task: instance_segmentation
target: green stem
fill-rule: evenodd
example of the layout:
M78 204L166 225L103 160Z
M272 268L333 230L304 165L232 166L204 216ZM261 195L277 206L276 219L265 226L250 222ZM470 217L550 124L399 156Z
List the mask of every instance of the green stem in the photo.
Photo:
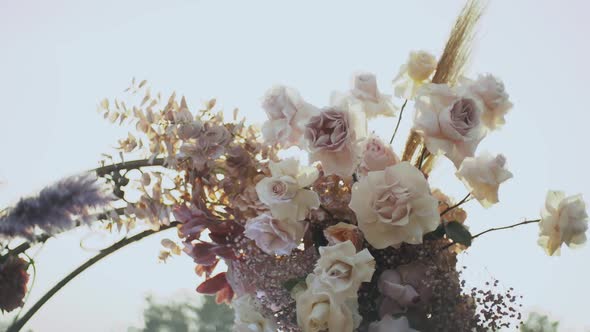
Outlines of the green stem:
M450 207L443 211L440 215L440 217L444 216L445 214L467 202L471 195L469 192L463 199L456 204Z
M490 232L514 228L519 226L532 223L536 223L540 222L540 219L536 219L534 220L528 220L518 223L512 225L494 228L489 229L472 236L471 239L475 239L480 236ZM439 251L442 251L456 244L458 242L451 242L446 245L442 247L441 247Z
M163 226L158 230L147 230L128 238L122 240L105 249L101 250L100 253L93 257L77 268L61 280L38 300L22 317L8 328L7 332L19 332L23 327L40 308L60 290L77 276L93 265L109 255L126 246L142 239L146 237L174 227L180 224L179 222L174 222L169 225Z
M401 108L397 123L393 134L389 142L391 145L397 132L402 118L403 112L407 104L408 100L409 99L406 99L403 104Z
M527 224L532 223L536 223L540 222L540 219L535 219L537 220L528 220L515 224L507 226L495 228L491 228L475 235L471 237L474 239L480 236L489 232L500 230L503 230L513 228L518 226Z

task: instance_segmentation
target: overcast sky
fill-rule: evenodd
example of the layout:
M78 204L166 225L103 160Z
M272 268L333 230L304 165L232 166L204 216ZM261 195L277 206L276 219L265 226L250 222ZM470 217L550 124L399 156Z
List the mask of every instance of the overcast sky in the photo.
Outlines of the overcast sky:
M193 108L213 96L226 111L239 107L252 123L263 121L259 98L274 82L295 86L308 101L318 106L327 105L331 91L347 89L351 73L359 69L376 72L382 92L391 93L390 81L411 50L424 49L439 55L462 1L238 1L56 0L50 1L0 0L0 151L0 205L6 205L54 180L97 166L102 152L109 152L125 131L111 127L94 110L102 97L119 97L132 78L148 79L154 90L184 94ZM558 189L590 199L590 177L587 171L590 115L587 104L590 50L585 36L590 29L589 1L502 0L491 3L481 25L468 75L490 71L503 79L515 105L504 128L485 139L479 150L505 154L514 177L501 188L501 204L485 211L475 202L468 203L469 224L474 232L538 217L547 189ZM159 238L153 238L124 250L85 272L50 301L28 324L37 331L125 331L126 326L140 323L143 298L149 291L165 297L193 291L198 283L190 258L180 257L165 265L157 263ZM513 287L524 296L524 308L549 312L573 332L590 328L586 305L590 295L590 249L562 250L562 257L547 257L536 244L537 226L529 225L513 231L492 233L477 240L461 261L470 267L466 273L470 283L479 284L497 277L504 288ZM49 242L37 258L39 274L31 300L38 297L69 271L94 253L79 249L78 240L90 231L82 230ZM433 184L459 199L466 191L452 173L452 164L442 162L432 177ZM371 127L386 137L390 135L395 120L384 120ZM411 116L404 117L399 133L407 133ZM404 140L396 140L397 152Z

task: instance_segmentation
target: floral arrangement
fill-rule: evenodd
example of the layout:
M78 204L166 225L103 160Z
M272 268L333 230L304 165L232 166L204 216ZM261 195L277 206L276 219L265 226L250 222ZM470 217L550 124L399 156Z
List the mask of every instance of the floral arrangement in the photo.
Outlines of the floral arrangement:
M475 199L485 208L499 202L499 186L512 177L504 156L478 152L478 144L491 132L502 127L512 104L501 80L487 73L471 80L462 75L475 25L481 14L480 3L471 0L463 10L440 57L422 51L412 52L393 81L394 97L380 92L374 73L355 73L350 91L333 93L328 106L320 108L305 101L295 88L274 86L264 96L261 104L269 119L259 129L239 119L236 110L232 121L225 121L223 113L215 110L215 99L191 113L185 98L153 96L145 81L133 83L127 91L132 102L103 100L99 109L109 121L135 125L136 133L118 142L121 155L147 154L147 159L102 166L94 172L110 184L121 206L98 216L108 229L133 230L143 221L154 231L177 226L180 240L164 240L160 260L185 253L194 259L197 274L205 279L196 290L232 305L236 313L235 331L278 331L488 331L510 326L521 319L514 291L499 292L495 289L465 289L456 255L470 247L475 239L487 232L532 223L539 224L539 243L549 255L558 255L562 245L575 246L585 243L588 217L582 197L550 190L540 218L471 235L463 204ZM77 197L61 197L65 210L38 215L33 207L41 198L30 199L27 208L6 210L0 220L0 235L38 239L39 230L50 235L64 223L73 228L71 215L81 215L86 223L88 211L68 206L106 206L108 199L92 189ZM27 283L26 262L9 251L0 259L0 289L11 296L0 300L1 309L10 311L22 303ZM431 187L428 178L438 159L448 158L456 168L455 177L464 183L469 195L456 202L441 191ZM403 112L413 107L413 125L403 151L394 151L392 147ZM370 131L368 118L397 117L397 125L390 140ZM301 159L280 157L291 146L299 149ZM5 291L6 280L17 281L11 291ZM46 222L30 222L46 214ZM128 197L133 188L138 195L134 198Z

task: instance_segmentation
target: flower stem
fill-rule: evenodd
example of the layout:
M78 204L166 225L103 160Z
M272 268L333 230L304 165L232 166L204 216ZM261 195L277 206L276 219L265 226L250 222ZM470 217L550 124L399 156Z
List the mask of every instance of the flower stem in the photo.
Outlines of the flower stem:
M471 195L469 192L463 199L456 204L450 207L443 211L440 215L440 217L444 216L445 214L458 207L468 201Z
M495 228L491 228L475 235L471 237L474 239L480 236L489 232L500 230L503 230L513 228L518 226L527 224L532 223L536 223L540 222L540 219L537 219L533 220L528 220L515 224L507 226Z
M138 241L148 236L173 228L180 224L179 222L173 222L168 225L163 226L157 230L147 230L130 237L122 240L105 249L101 250L100 253L93 257L77 268L61 280L38 300L22 317L8 328L7 332L19 332L23 327L40 308L60 290L77 276L104 258L128 245Z
M403 112L407 104L408 100L409 99L406 99L403 104L401 108L397 123L393 134L389 142L391 145L397 132L402 118Z
M472 236L471 238L472 240L480 236L490 232L514 228L519 226L532 223L536 223L540 222L540 219L536 219L534 220L528 220L518 223L512 225L494 228L489 229ZM439 251L442 251L456 244L458 242L451 242L446 245L442 247L441 247Z

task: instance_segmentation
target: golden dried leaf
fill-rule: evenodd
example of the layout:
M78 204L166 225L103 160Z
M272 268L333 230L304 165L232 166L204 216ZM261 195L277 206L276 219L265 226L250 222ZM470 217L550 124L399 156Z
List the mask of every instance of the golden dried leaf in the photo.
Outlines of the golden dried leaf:
M143 80L139 83L138 88L142 88L147 82L147 80Z
M151 96L149 88L146 91L146 93L140 105L140 106L144 106L145 103L151 99Z
M214 108L216 104L216 99L214 98L210 100L209 100L207 104L207 110L210 110Z
M108 110L109 108L109 100L106 98L101 101L100 105L103 109Z

